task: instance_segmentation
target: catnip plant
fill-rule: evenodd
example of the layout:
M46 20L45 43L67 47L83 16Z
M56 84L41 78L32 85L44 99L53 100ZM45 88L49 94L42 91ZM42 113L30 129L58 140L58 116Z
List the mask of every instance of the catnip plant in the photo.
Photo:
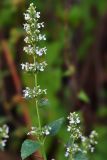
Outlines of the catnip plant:
M39 22L40 16L40 12L37 11L36 8L32 2L24 15L25 20L26 22L24 25L24 29L26 33L26 36L24 40L26 44L25 48L24 46L24 51L27 55L32 57L32 63L28 62L23 63L21 64L22 70L23 70L27 73L31 73L32 74L34 78L34 83L33 81L34 86L33 88L27 87L23 90L24 98L29 99L33 99L35 103L36 110L38 122L39 123L34 126L32 126L30 131L26 134L35 137L35 141L33 140L28 140L30 139L25 140L23 144L22 143L21 154L22 159L24 159L26 158L35 152L35 151L40 150L43 158L44 160L48 160L47 159L45 151L45 147L44 147L47 137L55 135L59 130L62 124L64 119L62 118L59 119L47 125L43 126L42 126L41 122L40 109L39 111L40 106L39 106L41 102L47 101L47 99L45 99L47 93L47 89L42 89L38 83L38 75L39 73L44 71L47 65L46 60L45 62L45 57L47 49L44 45L43 47L41 42L46 40L46 35L41 33L41 29L44 28L44 22Z
M1 127L0 128L0 149L3 150L4 150L4 148L6 145L7 140L9 137L8 133L9 135L9 127L5 124Z
M46 41L46 35L41 33L42 32L42 28L44 28L44 22L39 22L40 16L40 12L38 12L36 8L32 2L24 15L24 17L26 22L24 25L24 29L26 33L26 36L24 40L26 45L25 45L24 49L23 49L26 54L32 58L29 59L32 59L32 63L30 62L26 62L21 64L21 67L24 72L29 73L34 77L34 81L32 83L34 84L33 88L27 87L23 90L23 92L24 98L33 100L35 103L36 111L38 122L35 126L32 126L30 131L27 134L28 136L33 137L33 140L29 139L29 138L24 141L21 148L21 156L22 160L26 159L28 157L34 153L39 150L44 160L47 160L47 158L45 150L45 144L48 137L56 135L60 129L64 121L64 118L61 118L50 123L43 126L42 121L42 119L40 111L40 106L41 102L47 101L46 95L47 93L47 89L42 89L39 84L38 81L38 75L40 72L44 72L46 67L47 67L47 63L45 60L45 56L47 52L47 47L42 45L42 41ZM96 139L97 135L96 131L92 131L89 137L87 137L83 136L82 131L80 124L80 118L78 114L74 112L75 113L70 113L70 114L67 118L69 122L67 130L69 133L69 137L70 137L67 144L66 143L66 148L65 159L72 160L83 160L85 156L86 157L89 150L92 152L94 151L94 147L97 143ZM82 154L83 158L80 157ZM78 156L78 158L74 157Z

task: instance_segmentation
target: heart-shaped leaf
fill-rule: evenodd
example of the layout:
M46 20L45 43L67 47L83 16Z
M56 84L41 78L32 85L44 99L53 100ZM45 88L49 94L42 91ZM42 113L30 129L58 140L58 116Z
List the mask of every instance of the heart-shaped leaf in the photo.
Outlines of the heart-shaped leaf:
M22 145L21 150L21 156L22 160L23 160L34 153L34 152L38 150L40 146L39 142L38 142L31 140L25 140Z
M81 153L83 152L79 152L74 156L74 160L88 160L88 159L85 154Z
M52 136L56 135L60 129L64 121L64 118L59 118L61 119L56 120L48 125L49 126L51 127L51 130L49 135Z

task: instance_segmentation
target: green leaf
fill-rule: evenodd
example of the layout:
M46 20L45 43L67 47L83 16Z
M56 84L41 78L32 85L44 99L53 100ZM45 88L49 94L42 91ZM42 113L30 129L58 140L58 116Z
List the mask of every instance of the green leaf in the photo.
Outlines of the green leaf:
M74 66L72 64L64 74L64 76L72 76L75 72L76 71Z
M48 106L49 104L49 102L47 98L41 98L38 103L39 103L40 108L41 107L44 106Z
M79 92L78 97L80 100L86 103L89 103L90 101L90 100L87 94L86 94L83 90Z
M34 153L36 151L39 149L40 145L39 143L32 140L25 140L22 145L21 150L21 156L22 160L23 160Z
M56 135L60 129L64 121L64 118L59 118L61 119L56 120L48 125L49 126L51 127L51 130L49 135L52 136Z
M78 25L80 22L82 18L82 11L80 7L76 5L74 5L72 9L70 11L69 15L69 19L72 24L74 27L78 26Z
M85 154L81 153L83 152L79 152L74 156L74 160L88 160L88 159Z

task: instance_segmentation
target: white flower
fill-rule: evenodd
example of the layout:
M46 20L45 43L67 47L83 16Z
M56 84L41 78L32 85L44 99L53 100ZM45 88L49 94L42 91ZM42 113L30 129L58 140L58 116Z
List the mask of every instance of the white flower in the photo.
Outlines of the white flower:
M30 92L30 88L28 87L27 86L25 90L23 90L24 98L31 98Z
M29 38L27 37L23 40L27 43L29 43Z
M68 122L71 124L74 124L75 123L74 119L72 119Z
M9 132L9 128L6 124L1 127L0 128L0 145L3 149L5 147L7 140L8 137L9 139L9 134L8 136Z
M33 131L28 132L27 135L32 135L36 134L35 131L31 130Z
M67 147L67 152L70 152L70 147Z
M80 120L78 116L76 122L78 125L80 122Z
M71 131L71 126L68 126L67 130L68 132Z
M40 22L42 23L37 23L37 28L39 29L44 27L44 22Z
M45 94L47 94L47 89L44 89L43 92Z
M34 54L34 48L30 45L26 46L28 47L24 47L24 49L23 49L26 53L30 55L33 54Z
M24 23L24 28L27 33L30 31L30 25L26 23L25 25Z
M36 54L40 56L43 56L41 55L46 54L47 48L46 47L42 48L36 47Z
M52 128L49 126L45 126L42 131L43 134L47 136L48 135L49 135Z
M33 71L31 72L40 71L44 71L44 70L47 65L48 64L44 61L40 63L36 62L37 63L31 63L25 62L27 63L22 63L21 66L22 70L27 71L25 72Z
M46 40L46 35L44 34L45 35L39 34L37 38L37 41L41 40L40 41L42 40Z
M81 136L81 141L84 142L86 141L86 137L85 136Z
M93 153L95 148L93 147L91 147L91 152Z
M3 139L1 143L4 148L6 145L7 140L5 139L4 141Z
M25 20L29 20L30 19L30 15L28 13L24 13L25 19Z
M40 18L40 12L36 12L36 18Z
M33 7L33 3L30 3L30 7Z
M32 89L28 87L26 87L23 91L24 98L34 98L41 95L47 94L47 91L46 93L47 89L41 89L40 86L37 86L37 88L35 87Z
M65 155L65 157L68 157L69 156L69 152L66 152Z
M72 150L71 146L67 147L66 150L65 157L69 157L69 156L72 151Z

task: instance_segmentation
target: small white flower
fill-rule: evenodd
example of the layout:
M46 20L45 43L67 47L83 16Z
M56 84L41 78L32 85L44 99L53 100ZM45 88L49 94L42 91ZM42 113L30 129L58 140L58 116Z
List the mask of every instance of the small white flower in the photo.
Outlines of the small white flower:
M36 54L40 56L43 56L41 55L46 54L47 48L46 47L42 48L36 47Z
M71 124L74 124L75 123L74 119L72 119L68 122Z
M80 120L78 116L76 122L78 125L80 122Z
M47 89L44 89L43 92L45 94L47 94Z
M93 147L90 148L90 149L93 154L95 148Z
M48 135L50 134L51 128L50 126L45 126L43 129L42 133L47 136Z
M7 138L9 138L9 134L8 136L9 132L9 128L6 124L1 127L0 128L0 146L3 148L6 146Z
M40 34L39 34L37 38L37 41L41 40L39 41L43 40L47 40L46 39L45 33L44 35Z
M66 152L65 155L65 157L68 157L69 156L69 152Z
M71 131L71 126L68 126L67 130L68 132Z
M38 23L37 26L38 30L39 29L44 27L44 22L40 23Z
M29 38L27 37L23 40L27 43L29 42Z
M7 140L5 139L6 140L2 140L2 142L1 142L3 147L7 146L6 145Z
M67 152L70 152L70 147L67 147Z
M40 12L36 12L36 18L40 18Z
M84 142L86 141L86 137L85 136L81 136L81 141Z
M30 15L28 13L24 13L25 19L25 20L29 20L30 19Z

